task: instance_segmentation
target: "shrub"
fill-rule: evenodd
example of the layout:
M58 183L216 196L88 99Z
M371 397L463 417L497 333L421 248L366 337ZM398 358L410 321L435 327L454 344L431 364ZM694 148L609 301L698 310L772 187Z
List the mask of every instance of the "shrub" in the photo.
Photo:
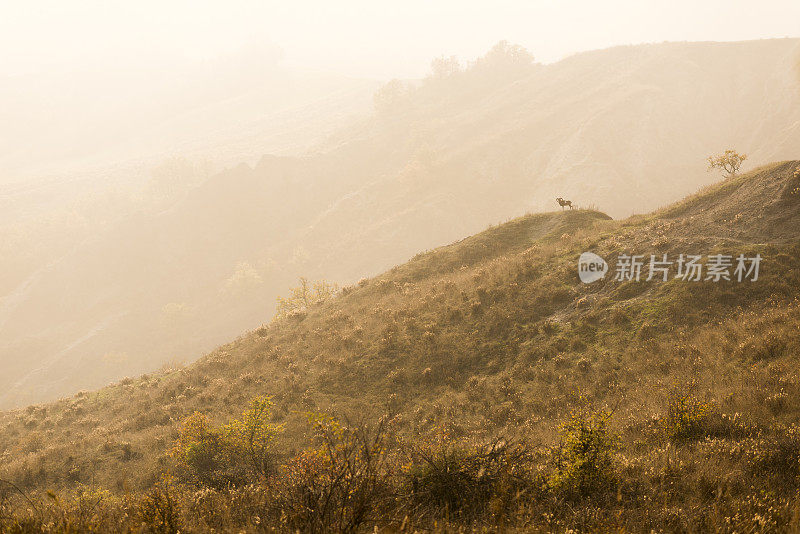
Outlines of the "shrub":
M443 517L461 517L467 519L480 516L493 501L508 506L527 484L527 478L523 474L529 466L529 455L521 448L510 444L504 440L497 440L489 444L480 445L471 450L465 447L452 444L446 435L429 443L411 448L403 485L406 498L414 509L411 514L430 512Z
M63 501L50 490L46 494L50 501L50 505L47 510L55 530L66 532L99 532L111 530L110 523L120 519L115 516L112 504L114 499L109 491L85 487L80 487L72 497Z
M188 481L201 485L220 488L262 480L274 471L275 462L274 441L283 430L283 426L270 422L273 404L270 397L262 396L252 400L249 408L243 412L241 419L232 421L223 428L214 428L205 414L197 412L183 421L180 433L172 452Z
M284 466L272 489L276 514L289 530L307 532L356 532L380 506L383 497L388 496L389 489L386 483L386 429L383 421L374 427L367 425L349 427L330 417L318 414L310 414L309 420L313 427L317 444L316 448L306 449Z
M212 426L207 416L199 412L196 412L183 421L178 438L172 450L172 456L177 459L180 469L185 473L188 480L197 484L217 487L226 485L221 473L227 464L224 438L223 434Z
M234 457L232 461L239 465L244 464L250 472L250 477L262 480L275 471L275 458L274 441L283 430L283 425L275 424L270 422L273 404L271 397L261 396L252 400L249 409L243 412L241 420L234 420L225 428L226 445Z
M665 431L670 439L676 442L698 439L706 435L710 422L710 418L715 412L713 404L702 401L688 393L674 392L669 395L667 413L664 422Z
M142 523L147 526L147 531L160 534L176 534L181 531L180 509L176 497L176 490L172 481L169 477L165 477L148 491L139 502L138 509L138 516Z
M616 485L616 476L613 459L613 455L618 445L618 438L609 428L610 412L601 410L580 410L572 413L569 419L560 428L561 442L555 451L555 471L549 476L548 487L569 497L588 497L603 493Z

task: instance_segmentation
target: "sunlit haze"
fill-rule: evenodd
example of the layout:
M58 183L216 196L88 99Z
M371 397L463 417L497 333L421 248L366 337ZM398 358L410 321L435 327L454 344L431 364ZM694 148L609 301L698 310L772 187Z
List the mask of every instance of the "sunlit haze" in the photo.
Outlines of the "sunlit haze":
M188 58L205 59L230 54L243 47L280 46L287 64L312 69L376 78L415 77L425 74L432 56L457 55L463 60L473 59L502 38L527 47L540 61L551 62L578 51L645 42L711 40L728 41L799 35L800 3L793 0L682 0L672 1L612 0L599 2L592 0L442 1L302 0L287 2L248 0L210 1L183 0L122 2L117 0L53 0L3 1L0 9L0 73L20 73L50 69L79 69L92 64L166 62Z
M0 0L0 532L219 534L531 532L800 533L800 0Z

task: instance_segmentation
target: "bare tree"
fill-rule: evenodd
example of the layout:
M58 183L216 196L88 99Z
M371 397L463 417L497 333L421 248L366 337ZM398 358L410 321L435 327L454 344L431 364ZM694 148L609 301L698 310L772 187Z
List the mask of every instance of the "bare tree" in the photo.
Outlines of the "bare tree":
M330 283L324 280L312 283L306 277L300 277L298 286L291 289L289 297L278 297L277 302L276 318L278 319L286 317L296 312L301 312L314 305L322 303L337 295L339 291L338 285L334 283Z
M729 177L736 175L740 168L743 162L747 159L747 155L738 153L737 151L730 149L721 154L716 156L711 156L708 158L709 166L708 170L719 169Z

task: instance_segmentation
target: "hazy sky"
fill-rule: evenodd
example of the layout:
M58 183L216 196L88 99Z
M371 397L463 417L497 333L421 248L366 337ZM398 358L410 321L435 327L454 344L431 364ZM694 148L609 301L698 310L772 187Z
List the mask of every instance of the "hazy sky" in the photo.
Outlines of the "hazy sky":
M282 48L285 64L377 78L422 76L432 57L443 54L469 59L480 55L501 38L526 46L540 61L551 62L578 51L623 44L672 40L739 40L800 35L800 0L423 0L285 0L280 2L249 0L0 0L0 72L8 74L78 69L113 61L119 63L171 62L185 58L202 59L229 54L245 46L276 44Z

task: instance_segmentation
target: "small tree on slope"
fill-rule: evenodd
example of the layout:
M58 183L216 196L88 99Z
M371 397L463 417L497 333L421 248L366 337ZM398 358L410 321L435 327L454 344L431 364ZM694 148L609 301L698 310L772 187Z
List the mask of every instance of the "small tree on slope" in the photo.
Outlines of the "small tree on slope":
M708 170L719 169L726 174L727 177L731 177L737 174L743 162L747 159L747 155L744 154L740 154L734 150L729 149L722 154L715 156L711 156L708 158L709 166Z

